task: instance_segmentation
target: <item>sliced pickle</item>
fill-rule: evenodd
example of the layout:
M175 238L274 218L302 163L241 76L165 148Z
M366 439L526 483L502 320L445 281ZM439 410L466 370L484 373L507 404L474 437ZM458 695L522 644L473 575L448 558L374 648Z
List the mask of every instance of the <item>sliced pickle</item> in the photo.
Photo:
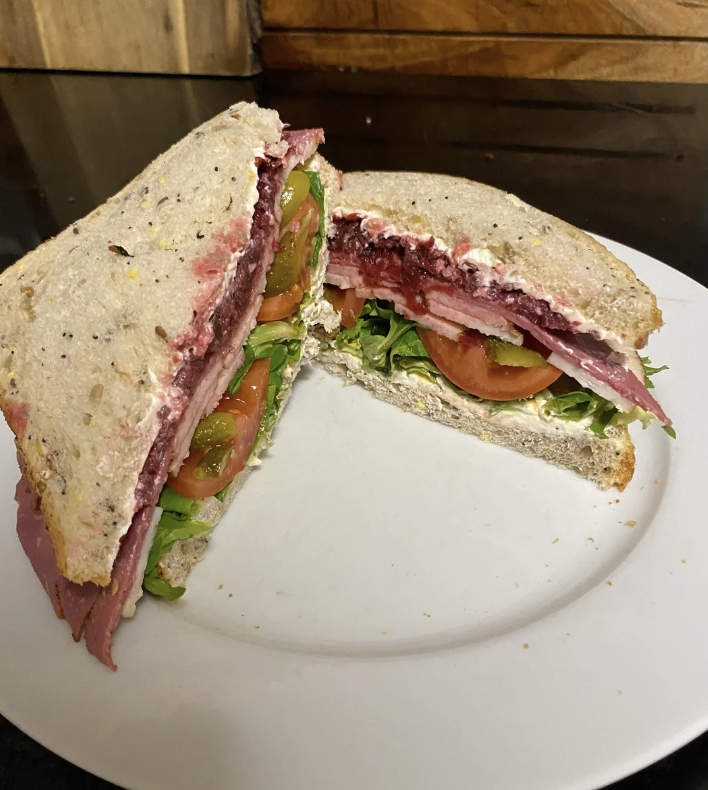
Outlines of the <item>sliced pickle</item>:
M217 478L222 475L226 467L234 445L226 445L214 447L206 453L194 470L194 477L198 479Z
M283 294L299 282L302 274L303 266L303 257L307 251L310 221L312 216L312 211L308 211L300 222L300 228L294 232L287 231L281 240L284 249L276 254L267 276L266 287L264 295L266 299Z
M517 346L510 343L494 337L487 337L485 341L486 347L489 354L498 364L506 366L519 367L547 367L547 363L543 356L537 352L521 346Z
M224 443L235 436L236 432L236 426L233 415L229 413L215 412L200 420L196 428L190 444L190 450L198 450L203 449Z
M280 204L282 212L281 228L285 228L292 220L300 206L307 197L310 190L310 181L308 177L304 172L294 170L290 174L287 180L281 197Z

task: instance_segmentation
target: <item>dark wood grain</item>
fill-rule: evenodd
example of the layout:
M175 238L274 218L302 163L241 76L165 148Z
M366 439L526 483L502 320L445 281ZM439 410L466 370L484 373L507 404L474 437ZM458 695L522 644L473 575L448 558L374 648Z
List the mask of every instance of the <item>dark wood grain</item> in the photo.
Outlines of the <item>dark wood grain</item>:
M362 30L441 31L488 33L534 33L538 34L656 36L689 37L708 36L708 0L560 0L425 0L300 0L263 0L263 14L265 26L273 28L301 28Z
M262 42L264 67L275 69L325 69L352 68L371 71L416 74L590 80L708 83L708 42L639 39L519 37L507 36L361 33L276 31L266 30Z

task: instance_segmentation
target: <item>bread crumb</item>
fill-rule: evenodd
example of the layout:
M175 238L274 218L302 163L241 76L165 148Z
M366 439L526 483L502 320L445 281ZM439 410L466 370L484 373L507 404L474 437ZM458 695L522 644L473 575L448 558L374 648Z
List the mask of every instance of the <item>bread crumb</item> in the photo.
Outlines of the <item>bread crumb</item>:
M256 629L260 629L260 627L261 626L257 625L253 627Z
M572 634L570 632L566 632L566 636L571 636Z
M128 271L128 276L130 279L134 279L138 278L139 274L138 270L133 268Z
M229 593L228 597L231 598L233 597L233 594L231 593Z
M594 542L594 538L590 537L589 538L588 536L587 541L595 543Z
M608 580L607 583L608 586L612 586L613 584L613 582Z
M423 612L423 616L429 617L433 616L431 614Z
M617 691L617 695L623 695L623 690L619 689Z
M381 634L384 635L388 635L388 631L382 631Z
M624 521L624 525L629 526L627 527L632 527L636 526L637 522L634 520L630 520L625 522Z
M555 538L552 542L552 545L557 544L555 543L559 542L559 538Z
M660 479L656 478L654 482L655 484L659 484L660 483Z
M620 503L620 499L616 499L615 502L616 503Z
M224 585L222 584L221 583L218 587L219 590L223 589Z
M529 645L528 643L524 643L523 645L523 649L529 649Z
M682 564L686 564L687 562L687 560L685 559L683 559L681 560Z

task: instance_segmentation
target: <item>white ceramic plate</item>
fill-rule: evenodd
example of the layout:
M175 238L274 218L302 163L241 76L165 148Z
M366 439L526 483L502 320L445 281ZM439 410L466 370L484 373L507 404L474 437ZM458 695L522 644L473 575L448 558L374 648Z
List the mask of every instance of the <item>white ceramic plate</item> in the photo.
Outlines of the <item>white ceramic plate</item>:
M478 790L582 790L598 787L650 764L708 728L708 536L705 512L708 378L702 346L708 291L679 273L631 249L608 243L656 291L668 325L650 343L651 359L672 366L657 378L659 398L679 432L676 443L657 427L634 431L639 461L634 480L624 493L602 492L572 474L478 441L383 404L314 370L302 374L273 448L217 530L206 559L194 570L187 595L175 605L149 598L140 605L136 621L119 627L113 654L120 670L114 675L72 641L66 624L57 620L15 537L13 492L18 472L8 429L0 437L0 499L5 513L0 539L0 711L42 744L94 773L134 790L233 790L432 790L468 787Z

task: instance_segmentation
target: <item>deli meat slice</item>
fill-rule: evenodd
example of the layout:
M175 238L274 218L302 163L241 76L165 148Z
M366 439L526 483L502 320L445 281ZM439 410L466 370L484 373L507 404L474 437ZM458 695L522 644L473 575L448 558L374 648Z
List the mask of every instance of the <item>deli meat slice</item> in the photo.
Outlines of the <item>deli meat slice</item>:
M120 620L123 608L132 591L144 541L150 529L155 506L145 506L136 516L122 543L112 571L112 584L102 589L92 609L85 631L86 644L89 651L108 667L115 671L116 667L112 660L111 653L112 636Z
M518 344L522 339L516 327L526 330L553 352L550 361L584 386L590 387L624 411L630 411L635 405L653 414L668 426L672 423L642 381L629 369L636 360L619 360L608 345L588 334L576 333L567 319L551 309L550 305L515 288L485 282L473 265L458 266L446 251L437 247L432 237L424 238L406 234L398 235L384 220L364 218L355 214L341 215L334 214L334 232L328 238L330 253L327 280L340 287L376 292L377 287L401 295L395 309L409 315L397 305L404 304L414 320L425 323L427 318L445 319L446 325L464 325ZM426 316L419 315L422 306Z
M70 582L58 573L56 557L42 512L39 508L39 499L24 473L17 485L15 498L18 505L17 531L20 542L36 574L50 598L55 612L59 618L66 619L72 630L74 641L79 641L85 623L100 592L100 588L93 584L78 585Z
M553 332L543 328L524 315L516 315L506 308L493 303L490 308L498 311L521 327L528 330L531 334L559 357L562 363L556 365L572 376L585 378L589 381L581 383L592 388L596 382L600 384L598 388L604 391L608 388L625 400L653 414L666 425L671 425L671 421L646 387L633 372L616 363L608 361L612 352L610 348L588 335L577 335L570 332ZM552 356L549 360L554 365L554 360ZM570 364L563 366L563 361Z

